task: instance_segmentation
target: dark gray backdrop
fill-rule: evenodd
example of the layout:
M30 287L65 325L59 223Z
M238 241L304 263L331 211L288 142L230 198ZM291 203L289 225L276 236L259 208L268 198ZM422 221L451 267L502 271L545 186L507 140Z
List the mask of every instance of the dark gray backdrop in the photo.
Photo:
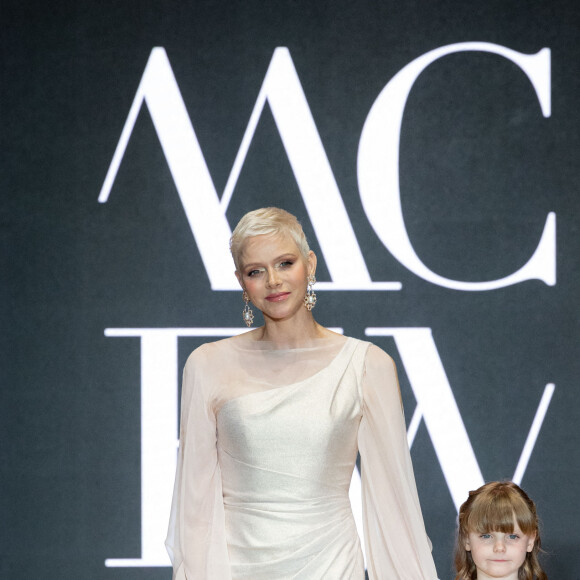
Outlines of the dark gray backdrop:
M400 280L401 292L321 291L316 311L318 321L363 339L366 327L430 327L485 481L511 478L546 383L557 385L521 485L539 505L550 579L579 579L578 476L579 288L580 66L579 11L575 1L507 2L157 2L121 3L86 2L21 3L5 0L1 9L0 324L0 577L13 579L168 579L169 568L106 568L105 558L140 558L140 356L138 339L105 338L105 327L240 327L241 298L238 292L212 291L147 107L142 108L107 204L99 204L97 198L152 48L164 46L218 192L222 192L275 47L288 47L372 280ZM405 109L400 149L402 205L409 236L420 259L439 275L466 281L498 279L522 267L537 246L548 211L557 213L557 283L553 287L536 280L487 292L466 292L439 287L416 276L389 254L372 228L362 206L357 183L357 152L361 131L372 104L388 81L409 62L434 48L465 41L484 41L529 54L550 48L552 116L544 118L527 77L511 62L489 53L462 53L445 57L418 77ZM299 216L316 252L320 248L271 113L266 106L226 215L231 228L246 211L265 205L281 205ZM430 438L422 422L412 451L421 501L440 577L451 578L451 556L456 512ZM408 421L416 403L393 339L375 340L397 360ZM200 340L192 338L179 341L179 368ZM330 280L321 258L318 280Z

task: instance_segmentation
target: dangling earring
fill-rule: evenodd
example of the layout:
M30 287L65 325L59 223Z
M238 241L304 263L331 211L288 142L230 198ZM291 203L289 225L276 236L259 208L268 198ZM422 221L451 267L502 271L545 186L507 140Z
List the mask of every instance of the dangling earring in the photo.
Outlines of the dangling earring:
M242 314L243 319L247 327L251 327L253 322L254 318L253 312L249 306L249 302L250 300L248 294L244 289L243 294L243 300L245 301L245 305Z
M313 274L308 276L308 283L306 295L304 299L304 305L309 312L316 306L317 297L312 288L316 282L316 278Z

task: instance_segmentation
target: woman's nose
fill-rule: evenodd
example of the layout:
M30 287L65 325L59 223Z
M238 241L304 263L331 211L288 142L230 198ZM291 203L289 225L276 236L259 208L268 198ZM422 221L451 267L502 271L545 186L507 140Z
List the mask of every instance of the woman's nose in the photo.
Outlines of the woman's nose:
M278 273L275 268L273 268L268 270L267 285L270 287L274 287L279 285L280 284L280 280L278 274Z

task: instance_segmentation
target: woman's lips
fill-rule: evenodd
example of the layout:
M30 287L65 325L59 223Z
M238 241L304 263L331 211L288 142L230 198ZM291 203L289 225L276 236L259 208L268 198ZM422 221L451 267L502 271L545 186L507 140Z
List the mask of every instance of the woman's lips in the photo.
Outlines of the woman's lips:
M281 292L283 293L278 293L272 294L267 296L266 299L267 300L271 302L279 302L285 300L290 294L290 292Z

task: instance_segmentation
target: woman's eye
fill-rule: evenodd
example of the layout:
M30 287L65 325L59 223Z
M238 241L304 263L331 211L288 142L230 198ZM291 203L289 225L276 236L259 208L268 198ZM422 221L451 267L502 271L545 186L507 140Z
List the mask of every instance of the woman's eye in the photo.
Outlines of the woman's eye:
M293 262L291 261L283 261L285 262L281 262L279 266L282 268L284 268L292 266Z
M260 271L256 269L252 270L247 273L247 276L252 277L260 273Z

